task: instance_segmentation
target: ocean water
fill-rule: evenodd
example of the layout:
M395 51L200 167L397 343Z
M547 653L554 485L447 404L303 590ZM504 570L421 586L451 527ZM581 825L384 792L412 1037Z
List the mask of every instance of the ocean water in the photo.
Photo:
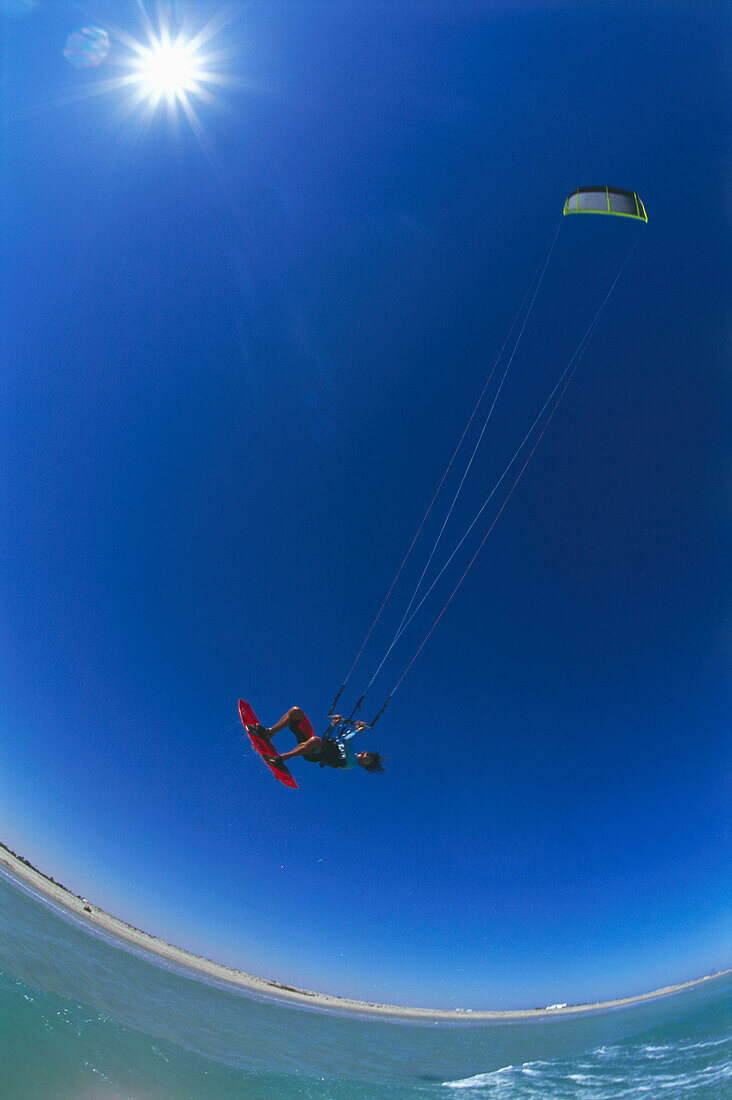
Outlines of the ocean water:
M504 1100L535 1098L594 1100L620 1097L726 1099L732 1096L732 977L726 976L660 1000L562 1018L498 1022L394 1021L301 1007L225 988L131 950L95 933L39 896L3 869L0 875L0 1100L238 1100L242 1098L310 1098L324 1100L494 1098Z

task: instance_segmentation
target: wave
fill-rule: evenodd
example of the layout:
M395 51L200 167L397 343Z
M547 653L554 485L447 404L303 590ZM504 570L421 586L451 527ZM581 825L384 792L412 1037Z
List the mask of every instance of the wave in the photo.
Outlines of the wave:
M681 1096L706 1100L723 1100L732 1082L732 1038L727 1036L694 1041L686 1038L675 1043L632 1043L627 1045L601 1046L573 1060L530 1061L518 1066L508 1065L493 1071L442 1083L444 1088L461 1091L466 1097L484 1100L530 1100L550 1096L555 1100L604 1100L611 1095L614 1099L668 1100Z

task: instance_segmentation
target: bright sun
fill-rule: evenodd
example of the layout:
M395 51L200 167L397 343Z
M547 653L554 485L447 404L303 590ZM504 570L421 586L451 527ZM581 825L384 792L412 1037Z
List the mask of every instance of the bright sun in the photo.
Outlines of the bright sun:
M208 75L197 50L195 40L187 41L181 38L172 41L164 32L159 39L152 39L148 45L140 46L138 54L132 63L141 94L155 105L163 96L171 107L177 102L184 103L189 96L200 96Z
M162 102L171 112L180 109L201 138L202 132L195 106L197 102L212 104L219 102L214 89L236 82L222 72L221 67L230 55L230 51L214 47L213 42L230 20L223 10L217 13L195 32L182 28L174 28L163 19L156 28L147 14L144 3L139 3L139 10L143 17L144 39L139 41L123 31L117 31L116 36L124 52L119 61L126 70L126 75L119 79L117 86L127 85L132 91L131 108L146 108L150 116Z
M223 89L242 86L241 78L232 74L230 69L234 56L232 45L221 41L221 34L234 19L233 9L215 11L204 25L193 31L190 24L174 27L161 15L162 1L158 8L158 23L154 24L146 9L145 0L136 0L136 7L144 25L141 39L118 27L110 26L109 31L86 27L70 37L65 56L76 69L97 68L103 60L123 70L121 75L90 83L81 95L93 95L126 89L129 93L123 111L130 119L134 118L144 127L150 124L160 105L166 106L171 116L183 114L203 147L209 151L199 110L199 106L221 107L222 101L218 92ZM114 43L113 57L108 58L110 38ZM107 47L100 56L99 45L102 41Z
M163 32L159 37L152 37L147 45L138 45L135 58L130 62L134 72L134 78L141 98L150 100L153 107L160 101L164 97L171 108L177 102L185 106L190 97L201 97L204 85L211 76L206 71L196 40L186 40L180 37L172 41L167 33Z

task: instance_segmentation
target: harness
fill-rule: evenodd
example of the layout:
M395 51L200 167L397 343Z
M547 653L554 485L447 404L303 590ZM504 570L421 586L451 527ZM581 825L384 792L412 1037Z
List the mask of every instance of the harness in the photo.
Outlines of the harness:
M344 742L344 738L354 730L355 724L351 719L342 720L338 725L327 730L321 738L321 747L318 761L321 767L326 766L337 768L342 768L346 766L346 750Z
M334 736L325 736L321 738L320 756L319 763L321 767L326 766L337 768L342 768L345 763L345 752L340 743Z

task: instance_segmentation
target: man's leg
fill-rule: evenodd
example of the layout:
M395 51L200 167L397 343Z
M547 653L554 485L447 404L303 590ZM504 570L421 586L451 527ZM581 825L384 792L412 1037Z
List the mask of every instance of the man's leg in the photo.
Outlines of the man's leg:
M302 730L302 719L306 718L301 708L296 706L291 708L279 721L269 729L262 727L265 735L270 739L277 733L286 727L290 728L295 734L299 742L308 739L309 734Z

